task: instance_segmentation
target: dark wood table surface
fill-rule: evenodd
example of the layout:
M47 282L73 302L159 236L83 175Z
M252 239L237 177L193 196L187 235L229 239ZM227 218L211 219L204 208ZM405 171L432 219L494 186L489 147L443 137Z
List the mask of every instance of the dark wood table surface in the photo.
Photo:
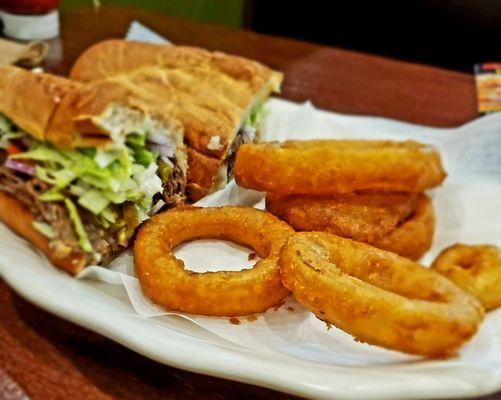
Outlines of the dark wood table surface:
M176 43L200 46L213 50L220 50L256 59L285 72L286 78L281 97L296 101L312 100L319 107L343 113L377 115L422 124L437 126L456 126L477 117L473 77L465 74L395 61L307 43L203 24L138 10L113 7L103 7L98 11L91 9L63 13L61 38L51 41L51 51L44 65L45 69L54 73L65 75L78 55L92 43L108 38L123 37L130 22L136 18ZM162 365L136 354L96 334L46 313L19 297L0 278L0 367L16 381L32 399L223 399L293 399L293 396L254 386L196 374ZM484 399L501 399L501 392Z

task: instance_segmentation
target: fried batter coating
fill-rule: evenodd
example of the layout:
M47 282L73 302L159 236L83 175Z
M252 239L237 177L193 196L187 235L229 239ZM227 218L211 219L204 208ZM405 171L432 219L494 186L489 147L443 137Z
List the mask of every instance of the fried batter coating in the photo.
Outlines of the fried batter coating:
M367 243L381 249L393 252L412 260L417 260L423 256L430 248L432 244L436 225L435 215L431 200L425 194L420 194L417 198L416 207L411 216L405 221L398 226L392 232L369 241Z
M327 233L304 232L293 235L282 249L279 264L283 283L303 305L310 309L317 317L351 334L361 341L412 354L430 357L453 356L459 347L475 334L483 317L483 309L479 301L439 274L412 261L387 251Z
M258 313L278 304L287 296L288 292L281 283L277 263L280 249L288 237L295 232L292 228L269 213L252 208L240 207L200 208L184 207L170 210L151 218L140 230L134 245L134 254L136 273L145 294L155 303L167 309L202 315L223 316L237 316ZM198 273L184 269L184 262L176 258L172 253L173 248L186 241L205 238L228 240L254 249L261 258L252 268L240 271L225 271Z
M284 195L272 193L266 193L266 209L270 212L288 223L298 231L323 231L332 233L343 237L365 242L375 241L382 236L390 233L400 224L407 220L415 210L417 197L413 194L399 193L383 194L379 193L363 193L343 195L324 196Z
M357 191L402 192L418 193L441 184L446 176L441 163L440 155L433 147L412 141L397 142L391 141L347 140L313 140L309 141L288 141L280 143L245 144L238 150L235 167L235 181L242 187L261 191L285 194L326 195L349 193Z
M267 210L289 224L297 231L315 231L328 232L343 237L370 244L376 247L393 252L416 261L431 247L435 228L435 218L432 203L426 195L367 193L363 194L328 196L310 196L292 195L288 196L266 193L266 206Z
M442 274L451 280L461 288L467 291L479 299L482 304L487 311L494 309L501 306L501 249L495 246L489 245L472 245L456 244L442 251L432 264L431 268Z

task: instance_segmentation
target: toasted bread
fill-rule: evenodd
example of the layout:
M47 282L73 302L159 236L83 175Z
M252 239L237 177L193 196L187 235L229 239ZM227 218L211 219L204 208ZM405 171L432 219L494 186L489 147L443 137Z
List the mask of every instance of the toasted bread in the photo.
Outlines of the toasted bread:
M191 191L191 198L196 201L216 188L207 186L207 182L218 183L218 175L223 175L229 152L239 130L252 109L261 103L273 92L277 92L283 78L282 74L254 61L239 57L191 47L159 45L118 40L108 40L94 45L83 53L74 65L70 75L73 79L83 82L91 82L108 79L141 89L134 89L154 98L161 113L177 120L182 124L184 131L185 143L196 151L198 156L189 158L198 162L190 165L188 185L196 190ZM207 166L199 161L206 155Z

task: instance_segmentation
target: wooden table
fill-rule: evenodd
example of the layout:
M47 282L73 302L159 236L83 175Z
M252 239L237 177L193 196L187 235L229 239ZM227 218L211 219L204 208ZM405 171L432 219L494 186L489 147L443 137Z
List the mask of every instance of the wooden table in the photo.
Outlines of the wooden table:
M51 41L51 52L44 66L49 71L65 75L80 52L93 43L106 38L123 37L131 20L137 19L177 43L201 46L213 50L220 50L254 58L286 73L282 97L297 101L312 100L316 106L340 112L383 116L421 124L440 126L456 126L477 117L473 76L428 67L409 64L301 42L197 23L137 10L113 7L104 7L97 11L91 9L62 14L62 38ZM100 336L50 315L25 301L14 293L0 279L0 367L13 377L32 399L192 399L215 399L230 398L251 399L292 399L292 396L253 386L200 375L164 366L136 354ZM488 398L501 400L501 392Z

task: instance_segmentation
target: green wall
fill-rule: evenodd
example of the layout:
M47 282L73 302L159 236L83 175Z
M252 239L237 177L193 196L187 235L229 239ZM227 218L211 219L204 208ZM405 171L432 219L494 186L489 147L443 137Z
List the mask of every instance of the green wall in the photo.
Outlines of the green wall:
M135 7L158 12L162 12L171 15L180 16L202 21L236 27L242 26L244 7L245 0L100 0L102 4L111 4ZM61 0L61 9L68 9L92 5L92 0Z

